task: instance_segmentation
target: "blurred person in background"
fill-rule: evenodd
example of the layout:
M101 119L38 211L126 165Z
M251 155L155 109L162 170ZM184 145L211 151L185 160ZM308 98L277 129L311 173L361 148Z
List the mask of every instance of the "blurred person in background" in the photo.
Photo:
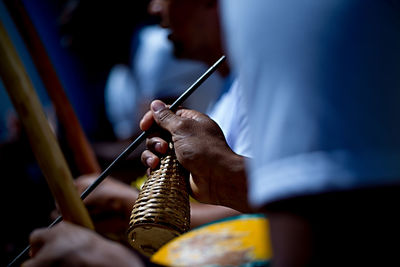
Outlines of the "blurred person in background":
M175 99L195 81L206 70L206 66L200 62L191 60L177 59L172 55L172 48L167 38L167 31L157 26L158 18L147 13L148 1L115 1L103 0L94 2L86 0L68 0L65 4L60 17L60 30L62 35L61 43L78 57L88 78L93 84L93 94L102 93L102 98L99 102L103 109L104 116L92 120L105 120L112 130L112 136L105 138L94 140L93 145L97 156L102 166L106 167L140 132L137 126L140 118L144 113L152 99L158 98L168 102ZM205 112L208 106L214 102L218 94L217 88L221 87L222 79L217 75L213 75L185 104ZM143 167L135 163L135 158L139 157L141 153L133 153L129 161L125 162L115 174L120 180L129 181L143 173ZM99 127L100 135L103 130Z

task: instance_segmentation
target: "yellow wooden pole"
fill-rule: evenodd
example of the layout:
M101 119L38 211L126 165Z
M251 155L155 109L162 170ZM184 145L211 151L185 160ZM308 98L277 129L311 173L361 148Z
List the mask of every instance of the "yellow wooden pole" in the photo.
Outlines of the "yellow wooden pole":
M29 138L32 150L45 177L52 193L60 209L60 211L64 219L82 226L92 229L95 229L89 215L73 183L73 179L55 136L50 127L39 100L22 62L17 53L2 23L0 21L0 76L4 84Z

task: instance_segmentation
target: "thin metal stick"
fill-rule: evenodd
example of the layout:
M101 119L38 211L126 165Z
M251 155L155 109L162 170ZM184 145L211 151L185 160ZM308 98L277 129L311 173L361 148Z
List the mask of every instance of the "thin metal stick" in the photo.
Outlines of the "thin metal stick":
M86 188L84 192L80 196L83 201L107 176L109 176L114 167L120 162L128 157L145 139L149 135L150 131L144 131L110 164L91 185ZM224 54L216 63L212 66L197 80L183 93L177 98L169 108L170 110L175 111L195 90L210 76L211 76L220 65L226 58ZM29 251L31 245L29 245L7 266L9 267L14 265L17 261ZM49 229L62 220L62 216L58 216L48 227Z

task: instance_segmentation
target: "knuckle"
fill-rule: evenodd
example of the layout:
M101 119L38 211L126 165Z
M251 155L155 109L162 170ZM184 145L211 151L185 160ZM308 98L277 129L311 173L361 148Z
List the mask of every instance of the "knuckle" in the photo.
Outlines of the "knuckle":
M185 128L185 124L187 124L182 120L177 120L175 123L175 128L178 129L183 129Z
M146 151L143 151L142 155L139 157L143 160L142 161L148 158L149 157L148 154L148 150L144 150Z
M146 149L141 155L141 160L144 165L146 165L146 161L149 156L148 157L148 152Z
M152 138L148 138L147 140L146 138L146 147L149 148L150 148L153 143L154 142Z
M163 123L169 121L172 115L172 114L169 109L165 109L160 111L159 111L157 115L158 120Z
M189 130L194 129L194 125L193 125L192 121L191 121L187 119L181 119L176 121L175 128L180 131L187 132Z

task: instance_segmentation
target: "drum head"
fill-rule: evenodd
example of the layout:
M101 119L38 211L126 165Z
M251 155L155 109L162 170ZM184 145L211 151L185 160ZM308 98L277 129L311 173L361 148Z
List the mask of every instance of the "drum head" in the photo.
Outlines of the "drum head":
M217 221L194 229L174 239L163 246L151 257L151 261L155 263L167 266L267 266L272 256L271 247L268 237L269 229L268 220L262 215L241 215Z

